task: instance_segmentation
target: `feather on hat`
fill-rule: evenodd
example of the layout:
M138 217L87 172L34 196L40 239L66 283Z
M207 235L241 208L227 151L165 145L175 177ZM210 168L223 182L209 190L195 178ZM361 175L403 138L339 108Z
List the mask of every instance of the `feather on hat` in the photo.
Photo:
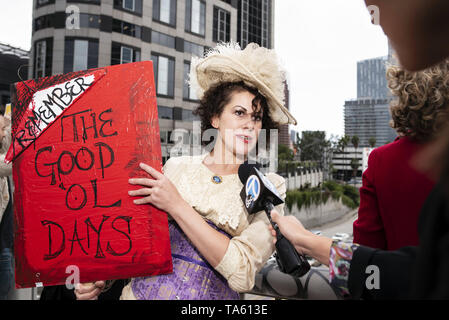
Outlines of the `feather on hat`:
M271 118L275 121L282 124L290 123L296 125L297 121L284 106L284 89L285 73L281 70L275 50L265 48L253 43L248 44L244 50L241 49L238 43L231 42L229 43L220 43L214 48L207 52L203 58L193 57L191 62L190 77L189 83L191 87L196 93L198 98L201 99L206 91L213 86L226 82L238 82L243 81L246 85L257 88L260 93L267 99Z

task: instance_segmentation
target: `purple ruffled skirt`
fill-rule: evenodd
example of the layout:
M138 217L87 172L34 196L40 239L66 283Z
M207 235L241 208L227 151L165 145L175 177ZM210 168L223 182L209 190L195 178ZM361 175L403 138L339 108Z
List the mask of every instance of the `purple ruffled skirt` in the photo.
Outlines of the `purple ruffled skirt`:
M136 278L132 279L131 287L134 295L137 300L235 300L241 299L239 294L231 289L228 285L226 279L215 270L190 242L179 226L173 220L169 224L169 230L173 263L173 272L172 274ZM213 227L220 232L230 237L231 236L211 223L207 222Z

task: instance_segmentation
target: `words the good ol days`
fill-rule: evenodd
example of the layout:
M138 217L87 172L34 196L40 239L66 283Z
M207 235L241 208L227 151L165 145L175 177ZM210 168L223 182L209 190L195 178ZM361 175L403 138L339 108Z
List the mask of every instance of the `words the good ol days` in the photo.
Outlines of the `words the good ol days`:
M64 150L55 154L53 146L46 146L39 148L36 152L34 160L34 168L38 178L47 179L50 185L56 185L65 192L65 199L55 199L55 201L64 201L67 211L62 219L67 222L66 214L79 213L87 209L121 207L122 199L108 199L107 203L102 197L107 193L101 189L101 180L105 179L105 173L107 168L111 170L115 160L115 153L112 147L106 142L108 138L117 138L118 133L113 127L111 116L113 112L112 108L107 108L98 114L89 109L74 113L65 113L59 117L61 145L67 142L79 143L80 147L75 150ZM113 217L102 213L102 221L94 223L91 218L84 215L83 221L79 222L76 217L82 215L73 215L73 226L62 226L61 222L45 219L41 221L41 225L48 228L48 251L44 255L44 260L54 259L61 255L66 249L66 242L70 242L70 255L73 254L75 246L79 247L84 255L94 254L91 250L91 241L96 243L94 258L107 258L105 252L114 256L124 256L132 250L131 229L131 216L121 215ZM101 235L105 228L110 228L119 237L128 242L127 248L119 250L114 249L110 241L102 244ZM99 173L90 175L97 178L90 180L89 186L78 183L73 183L69 186L65 186L61 178L65 176L70 176L70 182L76 179L77 174L83 172L92 172L99 169ZM89 148L81 145L81 138L84 143L94 138L96 142ZM90 208L86 207L90 196L93 204ZM71 237L67 238L71 231Z

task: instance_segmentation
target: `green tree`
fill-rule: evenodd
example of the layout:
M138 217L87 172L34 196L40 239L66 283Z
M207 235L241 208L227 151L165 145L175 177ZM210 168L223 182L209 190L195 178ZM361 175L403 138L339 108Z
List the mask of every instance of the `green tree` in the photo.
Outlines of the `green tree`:
M346 135L342 136L338 142L338 147L339 151L341 151L343 155L343 181L345 181L345 173L346 159L345 150L347 146L348 146L350 141L350 137Z
M357 150L357 147L358 149L360 139L359 138L357 135L355 135L351 138L351 142L355 149Z
M360 139L359 138L357 135L355 135L351 137L351 142L355 149L355 159L354 157L351 161L351 166L353 170L353 174L354 182L357 175L358 167L359 166L357 149L358 149ZM354 166L353 166L353 162L354 162ZM355 170L354 167L355 166L356 166ZM353 161L354 159L355 161Z
M355 186L355 178L356 178L359 166L359 160L356 158L352 158L351 160L351 164L350 164L353 171L353 176L354 184Z
M370 137L368 141L369 146L372 148L374 148L375 147L377 142L376 139L377 138L371 137Z
M289 166L289 164L293 162L294 156L293 150L291 150L288 146L281 144L278 147L278 171L281 172L288 172Z
M283 144L280 144L278 147L278 157L279 161L293 161L294 155L293 150L292 150L287 146Z
M323 158L325 151L329 146L331 144L326 139L326 133L323 131L303 131L301 139L297 134L297 145L296 143L297 150L300 150L300 155L301 161L313 161L323 164Z
M338 145L339 137L340 136L331 134L328 140L327 141L327 146L325 150L323 171L324 177L324 179L329 180L338 178L337 177L338 170L334 167L333 162L333 157L334 153L338 152Z

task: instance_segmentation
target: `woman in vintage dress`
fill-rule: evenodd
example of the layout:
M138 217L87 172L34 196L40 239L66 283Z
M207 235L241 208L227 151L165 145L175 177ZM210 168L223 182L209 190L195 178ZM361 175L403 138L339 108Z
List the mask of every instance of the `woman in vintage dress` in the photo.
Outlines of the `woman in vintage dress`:
M276 129L280 123L297 123L283 105L284 95L284 74L280 68L274 51L251 44L243 50L235 43L219 45L202 58L193 59L191 66L190 83L196 90L201 103L195 112L201 119L203 137L211 130L216 132L213 149L200 155L171 157L163 167L163 174L145 164L139 164L148 174L148 178L130 179L130 184L142 187L128 192L138 206L151 204L168 213L170 237L173 261L173 274L134 278L124 288L120 299L239 299L241 293L251 290L255 282L255 276L275 250L268 227L269 222L264 212L249 216L240 198L240 192L243 186L238 175L238 167L247 159L250 152L256 147L260 137L271 129ZM93 284L82 285L75 291L78 299L94 299L104 288L104 281L99 281ZM266 175L285 199L285 180L274 172ZM283 214L283 204L275 208L279 214Z

